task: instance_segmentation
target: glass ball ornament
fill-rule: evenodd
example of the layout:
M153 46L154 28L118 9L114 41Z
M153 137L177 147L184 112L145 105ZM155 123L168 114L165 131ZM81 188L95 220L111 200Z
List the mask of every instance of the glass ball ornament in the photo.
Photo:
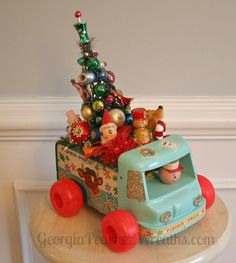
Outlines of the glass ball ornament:
M83 104L81 108L81 114L84 119L84 120L88 120L93 114L93 112L91 106L88 104Z
M128 113L130 114L126 114L125 117L125 123L129 125L131 125L133 120L132 114Z
M103 83L99 83L95 85L94 88L94 92L97 96L101 96L105 95L108 91L106 85Z
M78 121L80 122L75 122L70 126L69 131L69 138L71 142L75 144L77 143L81 143L89 138L88 137L90 130L88 123L84 121Z
M79 65L83 65L84 61L84 58L82 57L78 59L77 62Z
M106 72L104 69L100 69L102 70L99 72L99 79L106 82L108 79Z
M106 104L110 106L115 102L115 97L111 95L108 95L105 101L106 101Z
M103 117L100 116L96 117L95 121L97 125L100 125L102 122L102 118Z
M104 109L104 105L103 101L99 100L95 100L92 104L92 108L95 112L99 112L103 110Z
M95 142L100 140L100 131L98 127L94 127L93 129L92 127L90 134L90 138L92 142Z
M122 105L121 101L117 98L115 98L113 105L114 107L121 108L122 106Z
M86 63L89 70L95 70L99 68L100 64L99 60L93 57L93 58L88 59L87 63Z
M78 79L80 84L84 86L88 85L89 84L94 82L96 78L96 74L95 76L94 72L90 71L83 71L79 76L79 78Z
M119 109L112 109L109 113L112 118L112 120L116 125L118 128L123 126L125 122L125 115L123 111Z
M115 74L111 71L107 71L107 73L106 71L109 82L114 83L115 81Z
M106 61L102 61L101 60L100 65L103 69L107 66L107 62Z

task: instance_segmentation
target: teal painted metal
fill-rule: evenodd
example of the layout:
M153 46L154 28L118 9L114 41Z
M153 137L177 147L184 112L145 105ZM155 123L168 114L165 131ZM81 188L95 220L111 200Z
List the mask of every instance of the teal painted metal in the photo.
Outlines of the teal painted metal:
M196 172L192 160L190 148L187 142L180 135L172 135L161 141L156 141L125 153L119 158L118 169L119 173L118 190L118 207L122 209L127 209L134 215L140 225L141 226L147 229L154 230L160 230L183 220L189 215L205 207L205 199L203 199L198 207L195 207L193 203L197 196L202 194L200 186L198 182ZM180 164L184 166L185 168L179 181L170 185L162 183L157 176L147 181L145 177L145 172L157 169L167 164L180 159ZM139 172L142 180L145 196L143 201L132 199L128 199L127 175L129 171ZM161 215L167 211L171 212L171 220L166 224L160 221ZM179 232L201 219L204 215L204 213L189 224L179 228L175 233ZM166 237L167 237L174 233L170 233ZM153 240L158 240L158 238L153 238Z

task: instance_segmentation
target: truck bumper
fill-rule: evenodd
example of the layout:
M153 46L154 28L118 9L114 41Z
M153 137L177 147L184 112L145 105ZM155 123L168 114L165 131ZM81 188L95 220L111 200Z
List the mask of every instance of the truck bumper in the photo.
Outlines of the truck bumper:
M205 213L205 203L204 201L204 205L199 207L200 208L196 209L190 213L189 213L183 217L179 218L178 220L172 221L172 222L157 229L149 229L145 227L140 225L140 238L143 240L150 242L161 240L174 235L186 229L192 225L196 223L204 217Z

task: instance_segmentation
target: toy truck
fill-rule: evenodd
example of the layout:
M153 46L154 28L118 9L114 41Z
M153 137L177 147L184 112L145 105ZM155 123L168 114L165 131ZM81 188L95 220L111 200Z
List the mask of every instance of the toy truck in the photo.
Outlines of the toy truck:
M157 241L168 237L188 228L203 218L206 210L213 204L215 196L214 188L209 180L205 177L197 175L192 160L191 151L185 139L178 135L172 135L160 141L155 141L126 152L119 157L118 167L107 166L95 159L85 157L81 149L75 146L68 146L68 141L62 139L56 143L57 174L58 181L53 184L50 191L51 202L58 214L65 217L75 215L85 203L105 215L102 222L102 234L111 250L118 252L126 251L132 248L139 242L140 238L149 241ZM184 169L179 180L171 184L165 184L160 179L160 170L166 165L177 160Z

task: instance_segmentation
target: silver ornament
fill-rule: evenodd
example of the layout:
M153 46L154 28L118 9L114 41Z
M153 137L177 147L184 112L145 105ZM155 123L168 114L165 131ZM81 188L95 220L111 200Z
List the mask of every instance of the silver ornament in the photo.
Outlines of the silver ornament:
M79 79L78 80L81 85L87 85L95 81L96 77L95 74L91 71L84 71L79 75Z

